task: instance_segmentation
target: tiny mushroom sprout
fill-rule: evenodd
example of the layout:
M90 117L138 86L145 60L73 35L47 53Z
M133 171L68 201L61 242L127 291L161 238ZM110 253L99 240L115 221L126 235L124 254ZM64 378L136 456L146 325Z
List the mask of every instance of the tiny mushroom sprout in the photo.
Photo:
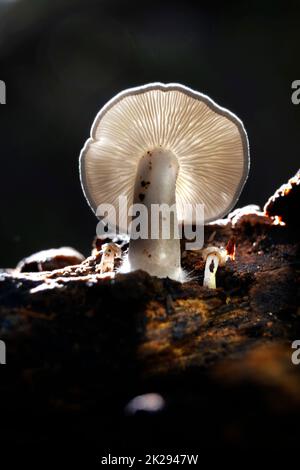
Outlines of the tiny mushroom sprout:
M113 272L114 268L114 262L115 258L120 258L122 254L122 252L120 246L115 243L106 243L102 245L101 250L102 256L100 264L99 262L99 267L97 271L99 270L101 275L102 274L109 272Z
M223 248L214 247L213 245L202 250L202 257L205 262L205 266L203 286L213 289L216 289L216 273L219 265L222 266L225 264L229 256L227 250Z
M222 217L230 211L235 204L247 178L249 167L249 151L247 135L242 123L234 114L218 105L207 96L179 84L152 83L144 86L128 89L117 95L100 110L92 126L91 134L80 154L80 173L83 190L88 202L98 217L103 219L103 213L99 213L99 206L113 207L114 211L106 210L107 223L116 228L116 232L130 234L128 258L128 271L142 269L151 275L170 278L181 281L186 279L181 263L180 240L177 232L179 226L198 224L195 215L184 209L188 205L194 209L199 203L204 205L204 224ZM168 218L170 236L165 238L159 228L159 236L153 237L153 220L149 213L154 205L174 207L173 216ZM139 212L147 215L142 219L147 227L147 236L133 236L132 227L137 213L127 213L125 218L120 208L120 198L125 199L128 207L139 207ZM140 232L144 230L140 223Z

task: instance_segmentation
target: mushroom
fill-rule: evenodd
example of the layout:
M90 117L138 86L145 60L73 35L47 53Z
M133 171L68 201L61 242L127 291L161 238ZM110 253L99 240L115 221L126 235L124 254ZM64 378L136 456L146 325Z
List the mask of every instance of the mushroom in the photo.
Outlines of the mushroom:
M195 216L185 212L186 203L194 207L198 204L204 204L204 223L223 217L235 205L247 177L249 166L249 152L247 134L241 121L229 111L219 106L207 96L179 84L152 83L144 86L129 89L117 95L100 110L92 126L91 134L80 154L80 177L86 199L96 214L98 206L104 203L114 208L118 221L116 229L120 234L128 231L127 220L120 215L119 196L125 197L129 207L137 203L142 211L146 210L143 220L148 227L148 236L135 239L131 235L128 258L129 270L142 269L152 275L183 281L185 277L181 265L180 241L177 232L179 224L191 225L197 222ZM152 220L149 213L154 204L173 206L175 210L169 222L170 238L164 238L160 230L158 238L152 236ZM115 223L109 210L106 219Z
M115 243L106 243L102 245L100 253L102 253L102 257L98 267L97 266L97 271L100 271L100 275L108 272L113 272L114 268L114 262L115 258L121 258L121 256L122 252L120 246Z
M223 248L213 247L215 246L211 246L206 248L202 251L202 255L203 259L206 263L205 266L203 286L208 288L215 289L216 287L216 273L219 265L222 266L225 264L229 256L227 250Z

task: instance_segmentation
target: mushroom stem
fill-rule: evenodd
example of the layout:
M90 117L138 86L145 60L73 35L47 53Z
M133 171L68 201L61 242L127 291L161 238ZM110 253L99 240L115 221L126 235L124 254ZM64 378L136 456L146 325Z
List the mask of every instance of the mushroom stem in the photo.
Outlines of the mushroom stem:
M216 289L216 274L218 267L219 263L219 259L217 255L212 253L213 254L208 255L206 259L205 269L204 276L203 286L206 287L213 289Z
M133 239L131 234L128 257L131 270L141 269L152 275L160 277L168 277L177 280L181 280L182 276L181 262L180 241L178 234L178 224L176 210L176 200L175 196L176 182L179 166L177 158L171 151L160 148L147 151L141 158L137 169L134 192L134 204L140 204L142 210L139 216L141 232L147 226L147 239L141 238ZM163 226L169 230L167 238L162 229Z

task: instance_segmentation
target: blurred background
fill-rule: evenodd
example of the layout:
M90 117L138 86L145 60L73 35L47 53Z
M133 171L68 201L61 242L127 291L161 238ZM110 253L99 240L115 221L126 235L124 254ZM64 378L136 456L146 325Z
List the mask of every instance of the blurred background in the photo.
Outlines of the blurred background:
M88 255L96 228L96 219L84 199L79 180L78 157L97 112L112 96L123 89L153 81L179 82L209 95L219 104L230 109L243 120L249 136L252 163L249 178L238 205L253 203L263 204L278 186L295 173L299 166L299 143L300 106L291 103L291 82L300 78L299 46L300 34L300 3L295 1L229 1L220 6L214 2L164 1L141 2L114 0L0 0L0 79L7 83L7 104L0 106L1 203L0 222L0 267L13 267L19 259L38 250L66 245L73 246Z

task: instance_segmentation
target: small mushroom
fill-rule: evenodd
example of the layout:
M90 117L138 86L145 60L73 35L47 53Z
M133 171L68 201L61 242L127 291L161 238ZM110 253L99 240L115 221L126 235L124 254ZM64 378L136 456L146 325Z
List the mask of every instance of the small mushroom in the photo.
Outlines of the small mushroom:
M203 259L206 262L205 266L203 286L208 288L215 289L216 287L216 273L219 265L222 266L225 264L229 256L227 250L223 248L213 247L215 246L211 246L206 248L202 251L202 255Z
M80 158L80 174L83 191L89 204L96 214L99 204L112 206L118 221L116 229L120 233L126 233L128 225L121 216L118 204L119 196L126 199L128 207L138 203L148 215L154 205L175 207L174 215L170 219L170 237L166 239L160 234L156 238L152 236L152 221L149 215L147 220L149 237L130 238L128 257L128 271L141 269L154 276L170 278L181 281L185 279L181 264L180 238L175 234L179 224L191 225L199 222L194 215L188 215L185 210L187 204L194 208L199 204L204 204L204 224L220 218L229 212L236 202L247 178L249 166L249 152L247 134L241 121L229 111L219 106L207 96L179 84L152 83L144 86L128 89L112 98L99 112L93 124L90 137L83 148ZM112 216L108 214L108 223ZM117 222L112 220L112 227Z
M100 262L97 268L97 272L98 271L102 274L109 272L113 272L114 268L114 262L115 258L121 258L122 252L121 248L115 243L105 243L107 244L103 244L100 253L102 253L102 257Z

